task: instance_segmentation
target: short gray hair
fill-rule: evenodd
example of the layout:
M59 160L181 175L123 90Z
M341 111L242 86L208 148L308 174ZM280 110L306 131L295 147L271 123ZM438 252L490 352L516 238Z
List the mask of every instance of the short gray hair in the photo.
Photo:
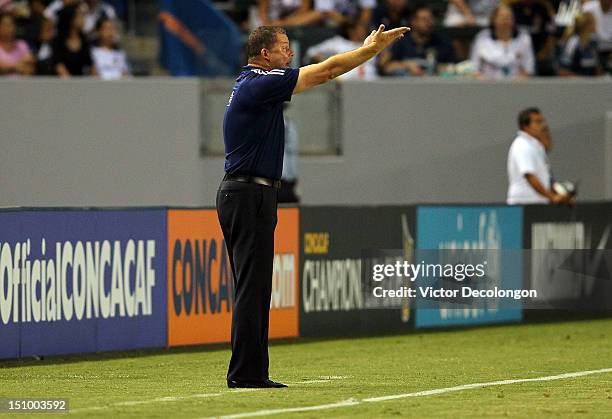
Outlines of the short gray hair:
M248 60L258 57L262 48L270 49L273 47L277 40L276 34L287 34L284 28L277 26L261 26L250 32L246 45L246 51Z

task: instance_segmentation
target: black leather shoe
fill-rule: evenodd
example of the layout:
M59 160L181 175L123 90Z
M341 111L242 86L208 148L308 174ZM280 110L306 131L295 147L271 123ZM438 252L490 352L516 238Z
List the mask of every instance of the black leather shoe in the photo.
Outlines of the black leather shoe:
M266 380L265 381L266 387L275 388L283 388L288 387L288 386L282 383L273 381L268 379Z
M227 380L227 384L229 388L282 388L287 387L287 385L267 379L263 381L243 381Z

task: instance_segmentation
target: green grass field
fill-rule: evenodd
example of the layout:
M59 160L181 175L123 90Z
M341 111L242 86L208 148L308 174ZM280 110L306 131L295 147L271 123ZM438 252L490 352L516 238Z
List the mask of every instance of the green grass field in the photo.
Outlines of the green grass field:
M612 417L612 371L548 381L520 382L425 395L415 395L389 400L363 401L374 397L404 394L476 383L555 376L560 374L612 368L612 319L564 323L504 326L385 337L273 344L270 349L271 361L271 378L291 384L287 389L229 390L225 384L225 373L229 355L229 349L181 350L47 359L42 361L0 362L0 397L34 398L51 397L70 399L70 417L130 417L197 418L251 413L263 410L288 409L317 406L316 410L277 412L275 417L414 417ZM338 407L323 409L322 405L341 403Z

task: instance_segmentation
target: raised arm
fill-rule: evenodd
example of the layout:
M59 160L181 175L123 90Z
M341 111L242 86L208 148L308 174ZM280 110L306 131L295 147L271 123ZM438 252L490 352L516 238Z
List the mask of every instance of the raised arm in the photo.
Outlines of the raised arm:
M384 25L380 25L379 29L372 32L365 40L363 46L351 51L333 56L320 63L310 65L300 68L298 79L293 94L299 93L320 84L322 84L339 76L359 66L373 57L383 50L396 40L402 37L411 28L405 27L396 28L388 31L384 31Z

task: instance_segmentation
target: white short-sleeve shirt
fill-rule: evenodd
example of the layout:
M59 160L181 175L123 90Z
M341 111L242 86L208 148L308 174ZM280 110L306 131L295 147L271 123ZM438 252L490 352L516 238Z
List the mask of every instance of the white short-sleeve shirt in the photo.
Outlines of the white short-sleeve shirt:
M471 54L471 60L476 70L488 78L495 79L500 79L518 76L521 70L531 75L535 73L535 60L530 35L524 31L519 31L518 36L507 43L493 38L492 34L490 29L485 29L478 34L473 42Z
M545 188L550 188L551 177L550 174L550 168L546 151L541 142L523 131L519 131L510 148L508 156L507 165L509 184L507 196L507 203L511 205L520 204L531 204L548 203L548 199L537 192L528 182L525 177L525 174L531 174L535 176Z
M96 69L100 77L105 80L115 80L120 79L129 73L129 68L125 52L121 50L112 50L99 47L94 47L92 50L92 58Z
M607 51L612 50L612 7L605 13L604 13L598 0L592 0L583 4L582 8L584 12L588 12L594 15L596 22L596 29L600 50Z

